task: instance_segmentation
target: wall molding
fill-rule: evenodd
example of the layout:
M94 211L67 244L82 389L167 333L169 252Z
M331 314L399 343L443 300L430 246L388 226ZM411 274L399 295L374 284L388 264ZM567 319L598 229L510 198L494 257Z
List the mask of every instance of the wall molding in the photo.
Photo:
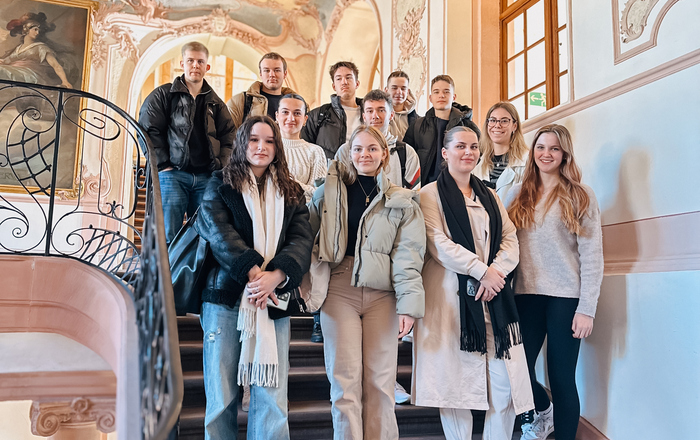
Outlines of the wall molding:
M582 417L580 417L579 422L578 428L576 436L576 440L610 440L596 428L592 424Z
M685 271L700 271L700 237L697 233L697 226L700 222L700 211L637 220L603 226L603 244L605 264L604 274L608 276L635 273Z
M646 28L649 17L660 0L627 0L621 15L619 8L619 0L612 0L613 14L614 56L614 64L616 65L656 46L657 45L658 33L662 22L666 14L671 7L676 4L679 0L667 0L654 18L648 41L637 45L627 50L623 50L622 44L629 44L642 36Z
M77 395L88 397L110 396L114 398L116 394L117 381L114 372L108 371L62 371L7 373L0 374L0 401L52 399L59 399Z
M629 92L694 66L700 63L700 48L640 73L575 101L562 105L526 121L522 125L524 133L535 131L545 125L552 123Z

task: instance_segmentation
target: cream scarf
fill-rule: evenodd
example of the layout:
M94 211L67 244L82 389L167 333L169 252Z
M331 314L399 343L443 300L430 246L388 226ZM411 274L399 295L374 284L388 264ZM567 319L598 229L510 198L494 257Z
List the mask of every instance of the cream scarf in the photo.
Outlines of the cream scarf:
M268 309L261 310L247 300L249 293L247 286L242 295L238 318L237 328L241 333L241 349L237 381L239 385L252 385L264 387L278 387L278 357L274 321L269 318ZM261 269L264 270L269 261L275 256L284 220L284 198L277 188L275 181L275 168L271 165L270 174L266 182L262 200L256 184L249 185L242 195L253 225L254 241L254 249L265 258ZM256 182L255 177L251 171L251 182Z

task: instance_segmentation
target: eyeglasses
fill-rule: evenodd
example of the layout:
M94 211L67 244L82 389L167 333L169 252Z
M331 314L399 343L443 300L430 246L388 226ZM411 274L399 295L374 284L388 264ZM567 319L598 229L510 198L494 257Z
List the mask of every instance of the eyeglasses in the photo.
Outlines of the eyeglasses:
M486 120L489 126L494 126L499 123L500 123L501 126L509 125L508 124L515 121L513 119L505 118L499 119L493 118L489 118Z

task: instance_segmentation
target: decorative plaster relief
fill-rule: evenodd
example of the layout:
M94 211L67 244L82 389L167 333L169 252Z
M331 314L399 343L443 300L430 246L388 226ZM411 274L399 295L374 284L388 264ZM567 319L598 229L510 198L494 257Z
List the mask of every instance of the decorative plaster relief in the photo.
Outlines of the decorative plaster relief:
M86 165L82 165L81 175L76 177L75 182L76 186L76 190L64 191L56 191L60 200L74 200L83 195L95 199L104 198L111 190L111 178L108 163L104 159L101 163L101 171L96 175L91 173Z
M96 422L97 429L104 433L114 432L116 423L115 398L76 398L71 401L47 402L33 402L30 410L31 430L34 435L45 437L53 436L64 425L75 423L83 423Z
M420 24L426 9L426 0L414 0L410 2L406 1L392 0L392 23L399 49L399 56L397 60L397 68L404 70L413 78L418 76L417 87L412 89L417 99L423 95L427 74L427 48L420 35L421 28Z
M337 0L336 6L333 11L330 20L325 32L326 48L330 47L334 35L339 25L345 11L350 5L354 3L359 0Z
M170 9L170 8L163 6L158 0L121 0L121 2L127 4L133 8L137 15L141 17L144 23L147 23L155 18L165 18Z
M139 51L135 39L131 30L110 22L112 16L121 12L124 6L123 4L113 3L111 4L101 4L97 10L92 13L91 22L93 30L93 39L91 51L91 57L93 66L99 68L104 66L107 56L107 44L104 39L111 38L118 42L119 51L122 56L137 63L139 56Z
M620 7L625 0L612 0L613 9L614 43L614 49L615 65L656 46L659 28L667 12L678 0L626 0L621 14ZM648 32L647 28L650 21L652 25ZM649 37L645 39L641 38L645 33ZM657 7L660 3L662 7Z

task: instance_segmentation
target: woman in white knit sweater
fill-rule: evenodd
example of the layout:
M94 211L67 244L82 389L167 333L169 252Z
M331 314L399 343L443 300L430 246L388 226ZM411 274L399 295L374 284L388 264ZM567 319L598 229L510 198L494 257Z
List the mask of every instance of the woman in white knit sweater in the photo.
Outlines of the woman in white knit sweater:
M327 159L321 147L307 142L300 138L300 132L307 120L307 105L302 96L295 94L287 94L281 98L276 115L276 119L281 131L283 143L290 173L303 188L307 202L311 199L315 190L315 180L321 178L325 178L327 171Z
M580 413L580 405L575 379L575 372L581 340L591 334L603 273L602 233L599 207L592 189L581 183L581 171L574 159L571 137L566 127L554 124L543 127L536 133L522 183L514 186L506 201L509 215L516 227L520 248L520 263L516 273L515 291L521 329L537 413L531 423L524 423L521 440L545 439L555 430L557 440L575 440ZM546 336L548 342L546 355L548 376L552 394L552 401L536 379L534 366Z

